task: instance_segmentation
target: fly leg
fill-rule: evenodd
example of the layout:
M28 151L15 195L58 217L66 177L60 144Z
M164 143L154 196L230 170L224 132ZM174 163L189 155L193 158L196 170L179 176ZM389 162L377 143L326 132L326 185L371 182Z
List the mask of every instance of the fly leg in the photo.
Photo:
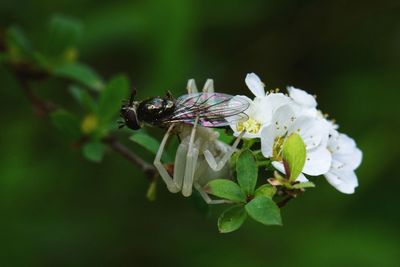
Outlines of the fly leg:
M214 86L213 79L207 79L206 83L204 84L203 91L205 93L214 93Z
M182 189L182 194L187 197L191 195L194 179L194 174L196 169L198 156L199 156L199 150L195 145L194 141L199 117L196 117L192 128L189 142L188 147L188 151L186 157L186 163L185 172Z
M166 145L168 139L174 126L174 124L172 124L168 129L167 133L164 136L154 160L154 164L160 175L166 184L169 191L173 193L175 193L179 192L180 188L171 177L161 161L161 158Z
M218 163L217 162L213 154L207 149L204 152L204 156L211 169L215 171L219 171L224 167L228 160L229 160L236 149L241 139L245 133L245 131L242 131L236 139L233 144Z

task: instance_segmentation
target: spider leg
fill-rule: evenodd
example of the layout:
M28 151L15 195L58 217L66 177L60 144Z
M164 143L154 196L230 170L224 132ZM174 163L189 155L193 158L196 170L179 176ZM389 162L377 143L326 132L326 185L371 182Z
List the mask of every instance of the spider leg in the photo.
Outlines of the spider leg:
M188 150L188 146L186 144L180 143L176 152L174 167L173 180L180 190L181 189L185 173L186 163L186 158Z
M231 203L230 201L219 199L217 200L211 199L209 195L204 191L201 185L196 182L194 184L195 189L199 192L199 193L203 199L207 204L218 204Z
M198 92L196 84L194 79L190 79L189 81L188 79L187 88L188 94L196 93Z
M236 149L241 139L245 133L245 131L242 131L236 139L233 144L228 150L219 162L217 163L215 158L213 154L207 149L203 153L205 158L211 169L215 171L219 171L224 167L228 160L229 160Z
M182 194L185 196L190 196L192 192L193 183L195 170L197 165L197 161L199 153L199 149L195 147L194 148L194 143L195 135L199 118L197 116L194 122L189 141L188 150L186 158L186 163L185 172L182 189Z
M204 84L203 91L205 93L214 93L214 84L213 79L207 79L206 83Z
M169 137L174 126L174 124L172 124L168 129L167 133L165 134L161 143L158 151L154 160L154 165L158 171L160 175L166 184L169 191L173 193L179 192L180 188L177 185L173 180L164 166L161 161L161 158L166 144Z

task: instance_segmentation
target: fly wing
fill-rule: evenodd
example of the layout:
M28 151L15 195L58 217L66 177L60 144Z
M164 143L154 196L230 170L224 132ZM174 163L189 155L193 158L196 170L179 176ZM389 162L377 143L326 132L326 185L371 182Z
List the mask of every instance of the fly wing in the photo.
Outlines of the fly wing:
M246 99L225 94L219 93L196 93L192 94L189 94L179 97L176 102L176 108L173 116L167 120L171 122L183 122L193 124L197 116L200 125L207 127L220 127L228 125L233 122L247 119L247 115L244 113L248 108L250 104Z

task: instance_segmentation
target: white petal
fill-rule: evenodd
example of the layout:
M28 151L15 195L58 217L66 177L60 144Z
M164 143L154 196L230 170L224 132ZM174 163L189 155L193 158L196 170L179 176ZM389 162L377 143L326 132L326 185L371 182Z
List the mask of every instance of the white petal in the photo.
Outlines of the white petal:
M275 168L280 172L284 174L286 174L285 171L283 163L277 161L273 161L272 164L274 167ZM296 181L301 182L306 182L310 181L303 175L305 174L300 173L300 174L296 180Z
M275 136L274 129L273 125L269 125L267 126L262 128L260 135L261 141L261 150L264 157L268 158L272 157L273 152L273 148Z
M355 189L358 185L358 182L357 177L354 172L355 171L351 171L347 172L341 172L337 173L329 172L324 175L328 182L339 191L346 194L350 194L354 193Z
M265 97L264 83L262 82L258 76L254 73L248 73L245 79L246 86L247 85L251 92L257 97Z
M292 109L290 104L279 107L273 115L273 120L272 118L271 124L273 125L276 136L284 136L288 131L291 125L295 122L296 118L293 109Z
M306 160L305 165L303 169L303 173L314 176L316 176L324 174L328 172L330 168L331 164L332 158L331 154L327 148L323 146L320 146L316 148L311 150L307 150L306 156Z
M295 88L291 86L287 87L287 89L289 93L289 96L297 103L301 105L306 107L315 108L317 105L316 99L311 95L304 91L300 89Z
M306 116L302 116L296 119L296 120L290 128L288 133L292 133L294 132L299 134L302 138L306 146L306 149L309 150L319 146L324 136L328 137L328 130L323 123L319 120L311 117Z

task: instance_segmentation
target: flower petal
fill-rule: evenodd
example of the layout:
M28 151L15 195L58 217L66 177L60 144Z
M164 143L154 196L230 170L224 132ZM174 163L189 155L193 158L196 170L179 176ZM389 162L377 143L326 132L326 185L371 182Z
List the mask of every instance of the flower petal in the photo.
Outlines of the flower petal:
M329 172L324 175L327 181L334 187L339 191L346 194L350 194L354 193L355 189L358 185L358 182L356 174L352 171L349 171L345 172Z
M281 107L277 109L273 116L271 123L273 125L275 133L275 136L284 136L288 131L290 126L294 123L296 119L295 114L293 110L289 104L287 105L281 106Z
M302 106L308 107L311 108L315 108L317 105L316 99L311 95L306 92L306 91L289 86L287 89L288 92L290 97L297 103Z
M273 125L269 125L267 126L262 128L260 136L261 138L261 150L264 157L268 158L272 157L273 153L273 148L275 136L274 132L274 128Z
M311 150L307 150L306 159L306 161L303 169L303 173L314 176L316 176L324 174L328 172L330 168L331 164L332 158L331 154L327 148L323 146L320 146L316 148Z
M328 126L320 120L312 117L306 116L302 116L296 119L296 120L290 128L289 133L297 132L302 138L306 146L307 151L316 147L320 144L324 137L328 138L329 133L329 129L325 126Z
M265 85L255 73L250 73L246 75L245 82L248 87L253 94L257 97L265 97L265 91L264 89Z

